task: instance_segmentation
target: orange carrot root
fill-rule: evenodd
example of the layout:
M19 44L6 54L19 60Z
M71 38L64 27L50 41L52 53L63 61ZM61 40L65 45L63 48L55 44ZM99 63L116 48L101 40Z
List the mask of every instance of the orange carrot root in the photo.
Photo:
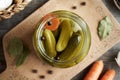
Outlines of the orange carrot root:
M98 61L96 61L92 66L87 74L83 80L98 80L99 77L103 69L104 65L102 60Z
M113 69L111 69L107 71L106 72L100 80L113 80L113 79L115 75L115 70Z
M60 22L59 18L55 18L51 19L48 23L45 24L45 28L50 30L53 31L57 29L58 29Z

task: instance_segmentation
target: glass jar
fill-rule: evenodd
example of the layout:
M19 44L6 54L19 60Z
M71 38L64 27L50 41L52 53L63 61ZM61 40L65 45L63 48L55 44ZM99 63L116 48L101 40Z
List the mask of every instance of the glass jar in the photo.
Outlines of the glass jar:
M77 64L83 60L87 54L89 50L91 43L91 36L90 31L87 24L86 23L81 17L74 13L69 11L61 10L57 10L59 11L56 11L49 13L46 15L41 19L36 27L36 29L33 38L33 42L34 48L38 57L41 58L42 58L53 66L58 67L64 68L69 67L70 67ZM53 24L53 25L58 24L56 23L54 24L54 20L52 24L52 22L49 22L57 18L58 18L60 23L59 22L59 27L54 31L52 31L46 28L46 24L50 25ZM55 31L56 33L58 29L58 32L57 39L55 35ZM49 31L45 33L45 30L49 30ZM64 49L62 50L58 49L60 48ZM65 49L64 46L64 45L66 45ZM52 54L55 52L55 55ZM68 38L68 34L70 34L69 36ZM53 35L54 36L54 40L53 37ZM62 34L62 38L61 36Z

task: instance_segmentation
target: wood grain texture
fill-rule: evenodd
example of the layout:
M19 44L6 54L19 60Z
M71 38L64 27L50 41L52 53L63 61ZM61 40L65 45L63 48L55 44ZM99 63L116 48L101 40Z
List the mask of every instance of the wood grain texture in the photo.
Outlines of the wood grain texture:
M37 80L39 79L39 75L45 75L45 79L43 80L69 80L74 76L80 72L86 67L101 56L104 53L114 45L120 41L120 28L119 30L120 25L106 8L103 4L101 0L60 0L50 0L43 6L36 11L13 29L4 36L3 41L4 52L7 63L7 67L6 71L1 74L0 75L0 80ZM38 58L35 54L32 43L32 38L35 28L36 25L40 19L42 17L46 14L56 10L66 10L71 11L81 16L87 23L90 29L92 38L91 45L89 52L85 59L77 65L73 67L69 68L56 68L51 66L47 64L43 61L39 59ZM14 58L10 57L7 52L8 44L11 38L15 36L22 38L24 41L29 47L31 51L31 55L27 58L26 62L21 66L17 68L16 69L14 62L15 64ZM111 32L109 36L105 39L101 41L98 36L97 33L97 28L99 21L105 17L106 16L110 16L111 19L113 23L113 27ZM33 74L30 70L34 68L38 70L38 72L37 74ZM51 75L47 74L46 72L48 69L53 70L53 74ZM81 6L80 3L82 2L84 1L86 2L86 6ZM73 10L71 7L73 6L77 6L77 9Z

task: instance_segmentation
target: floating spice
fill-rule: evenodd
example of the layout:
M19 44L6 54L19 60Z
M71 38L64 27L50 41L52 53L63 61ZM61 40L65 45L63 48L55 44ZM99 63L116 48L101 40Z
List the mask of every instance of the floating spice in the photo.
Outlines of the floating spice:
M53 22L49 21L47 23L49 26L53 24L51 23Z
M43 36L42 35L41 40L45 40L45 37Z

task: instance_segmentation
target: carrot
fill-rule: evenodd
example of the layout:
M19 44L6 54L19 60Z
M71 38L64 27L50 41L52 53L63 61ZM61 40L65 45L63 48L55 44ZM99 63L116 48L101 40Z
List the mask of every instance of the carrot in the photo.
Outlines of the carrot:
M52 19L45 24L45 28L51 30L52 31L56 30L59 26L60 22L59 18L54 18Z
M99 76L101 73L103 69L104 65L102 60L98 61L94 62L94 63L87 74L83 80L96 80L100 77Z
M111 70L106 71L102 78L99 80L113 80L113 79L115 75L115 70L113 69L109 69Z

